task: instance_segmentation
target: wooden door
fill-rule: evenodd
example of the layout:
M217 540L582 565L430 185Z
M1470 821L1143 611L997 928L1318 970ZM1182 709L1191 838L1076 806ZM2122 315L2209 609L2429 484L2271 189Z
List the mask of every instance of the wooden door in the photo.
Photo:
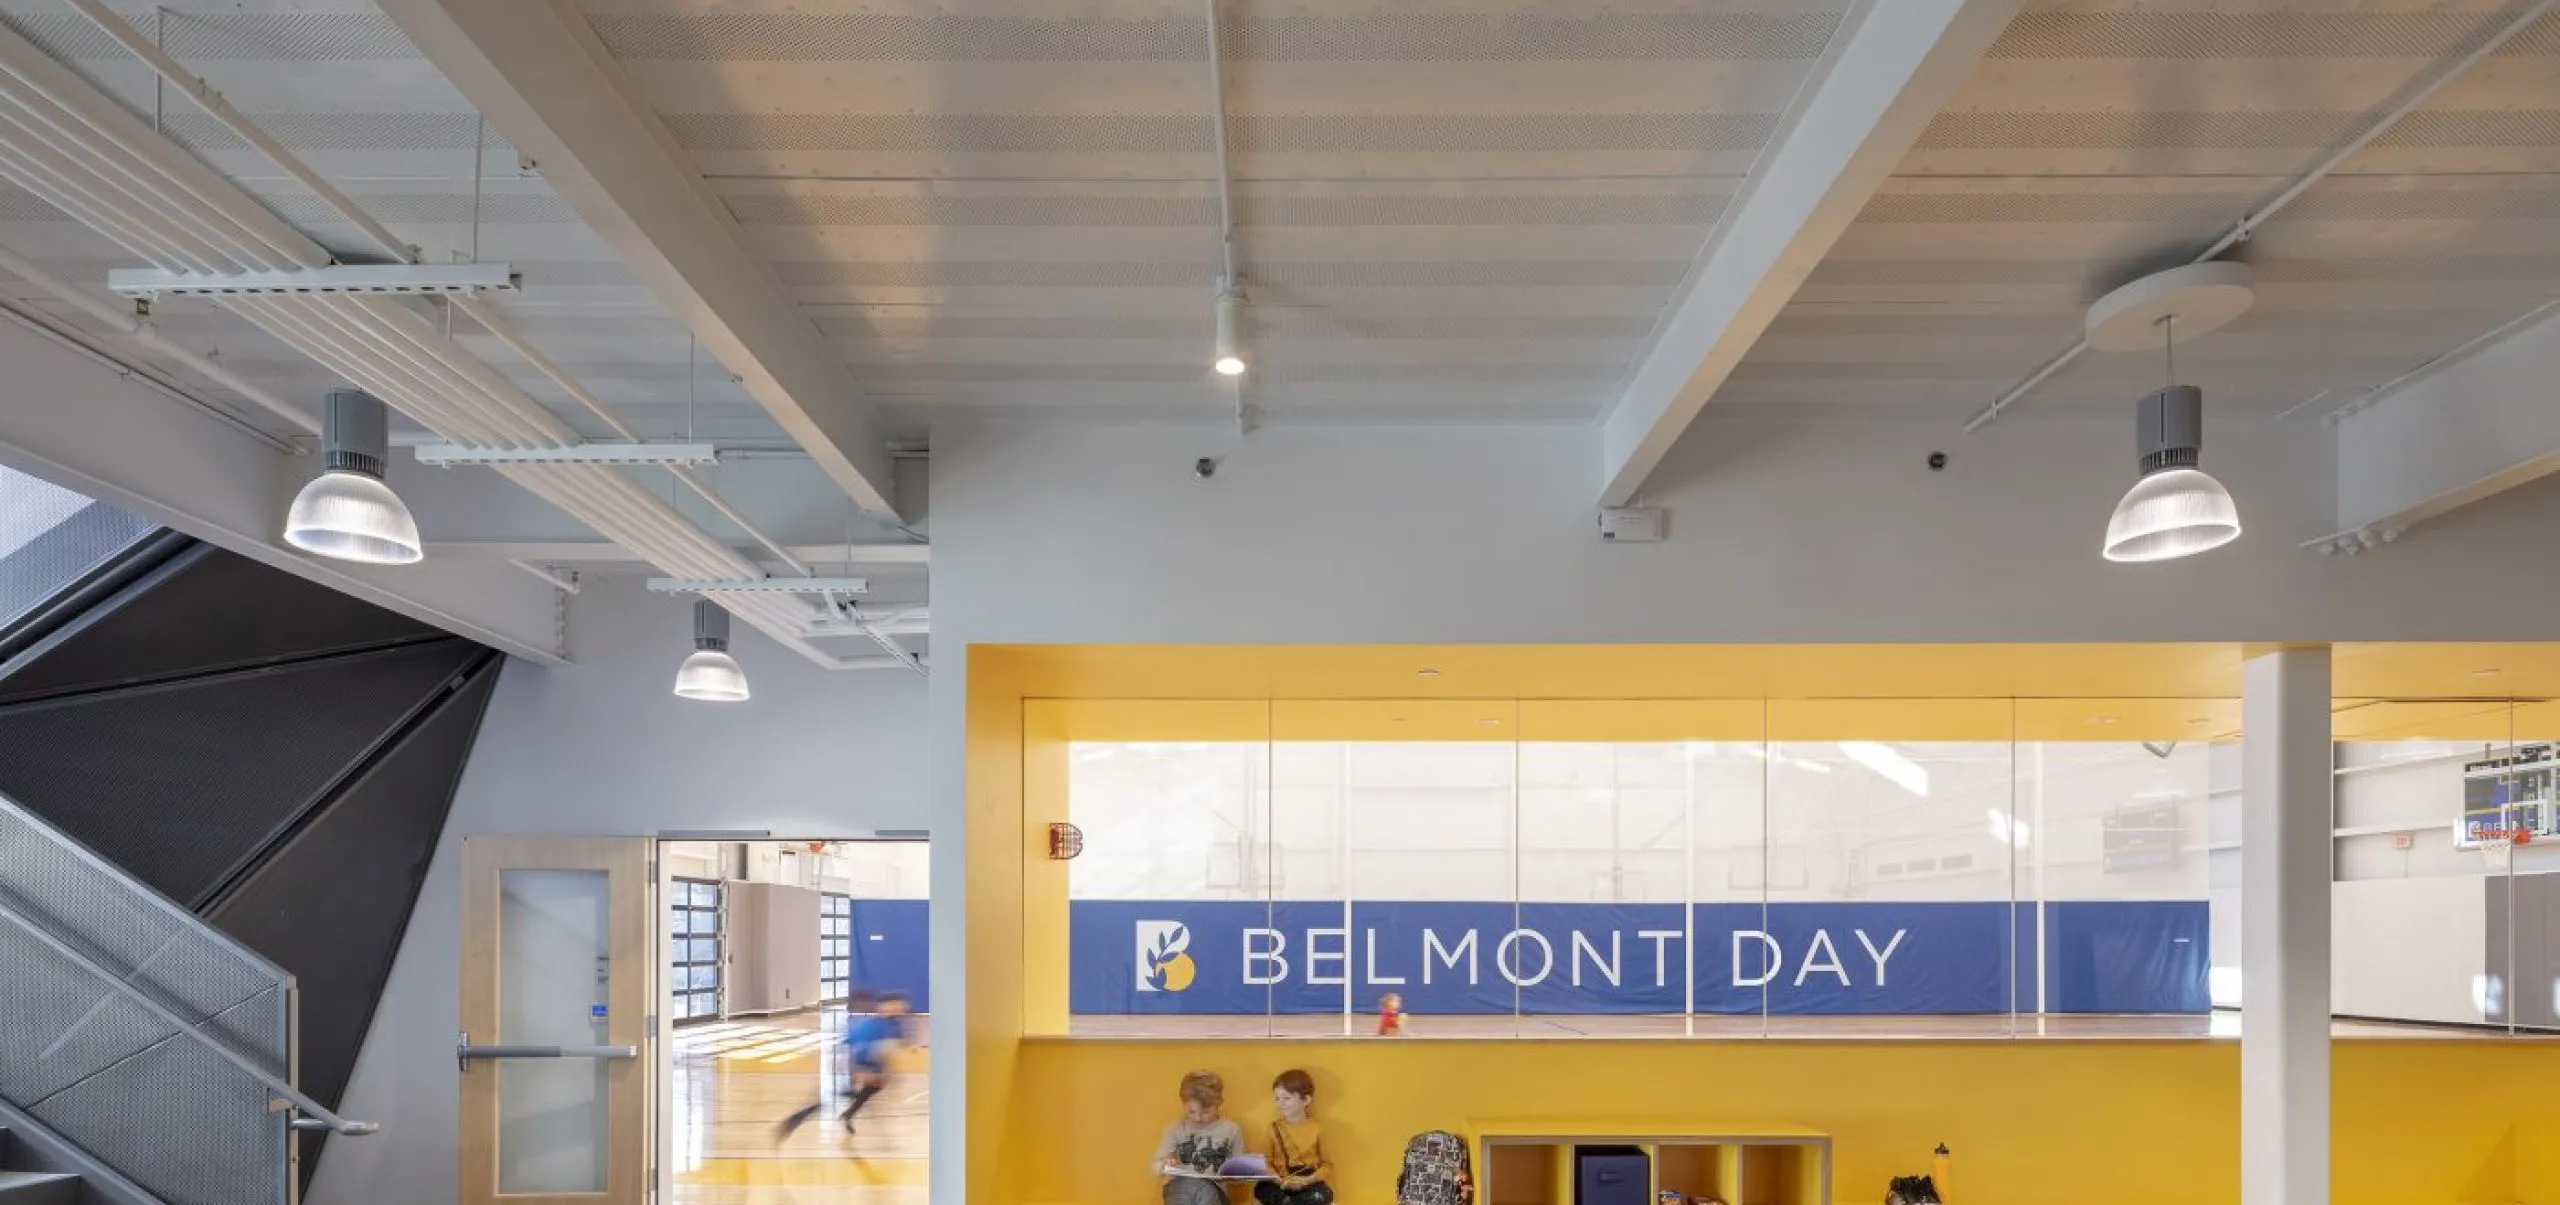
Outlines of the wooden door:
M460 1205L643 1205L649 1197L655 1027L651 1012L656 970L651 937L656 916L651 841L645 838L474 836L464 838L461 994Z

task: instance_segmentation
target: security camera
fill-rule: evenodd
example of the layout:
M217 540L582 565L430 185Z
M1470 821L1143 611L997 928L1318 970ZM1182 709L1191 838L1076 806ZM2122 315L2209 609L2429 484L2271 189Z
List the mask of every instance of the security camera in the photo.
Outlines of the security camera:
M1207 457L1201 457L1195 461L1193 470L1196 477L1201 480L1205 481L1214 477L1218 467L1218 462L1215 458Z

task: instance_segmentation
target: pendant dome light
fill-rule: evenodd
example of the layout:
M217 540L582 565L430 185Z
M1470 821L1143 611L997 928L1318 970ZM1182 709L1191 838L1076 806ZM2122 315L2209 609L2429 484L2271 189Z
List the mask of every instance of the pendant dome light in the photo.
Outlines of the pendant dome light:
M706 598L694 603L695 649L681 664L672 692L680 698L712 702L746 701L751 695L742 666L728 653L730 613Z
M2203 391L2192 385L2173 385L2144 397L2138 406L2139 479L2116 506L2108 524L2102 555L2114 562L2147 562L2180 558L2216 548L2237 538L2242 532L2237 506L2225 487L2198 466Z
M357 390L334 390L325 395L323 419L323 472L300 491L289 507L282 535L290 545L320 556L368 564L410 564L423 559L422 545L412 514L382 479L388 440L388 418L382 402Z
M2137 402L2137 460L2140 477L2116 506L2107 527L2101 554L2112 562L2151 562L2191 556L2234 541L2243 531L2235 501L2221 483L2200 468L2202 389L2177 383L2174 353L2178 334L2199 335L2235 320L2255 301L2251 270L2243 263L2215 261L2176 268L2136 280L2102 298L2087 314L2086 330L2090 346L2102 350L2133 350L2158 345L2164 356L2167 384Z

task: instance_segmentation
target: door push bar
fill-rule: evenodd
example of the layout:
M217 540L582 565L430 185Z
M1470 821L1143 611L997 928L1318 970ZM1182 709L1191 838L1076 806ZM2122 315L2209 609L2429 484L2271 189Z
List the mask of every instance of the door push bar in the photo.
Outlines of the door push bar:
M474 1060L589 1058L609 1060L628 1060L638 1057L638 1048L633 1045L595 1045L573 1046L549 1045L472 1045L466 1032L458 1035L456 1053L459 1070L467 1072Z

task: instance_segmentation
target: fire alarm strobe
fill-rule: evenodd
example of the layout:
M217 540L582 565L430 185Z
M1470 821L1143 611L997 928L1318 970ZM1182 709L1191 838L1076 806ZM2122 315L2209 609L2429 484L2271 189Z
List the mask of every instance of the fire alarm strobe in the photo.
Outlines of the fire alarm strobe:
M1048 831L1048 857L1052 860L1071 860L1080 854L1084 847L1084 837L1079 827L1069 823L1059 822L1050 824Z

